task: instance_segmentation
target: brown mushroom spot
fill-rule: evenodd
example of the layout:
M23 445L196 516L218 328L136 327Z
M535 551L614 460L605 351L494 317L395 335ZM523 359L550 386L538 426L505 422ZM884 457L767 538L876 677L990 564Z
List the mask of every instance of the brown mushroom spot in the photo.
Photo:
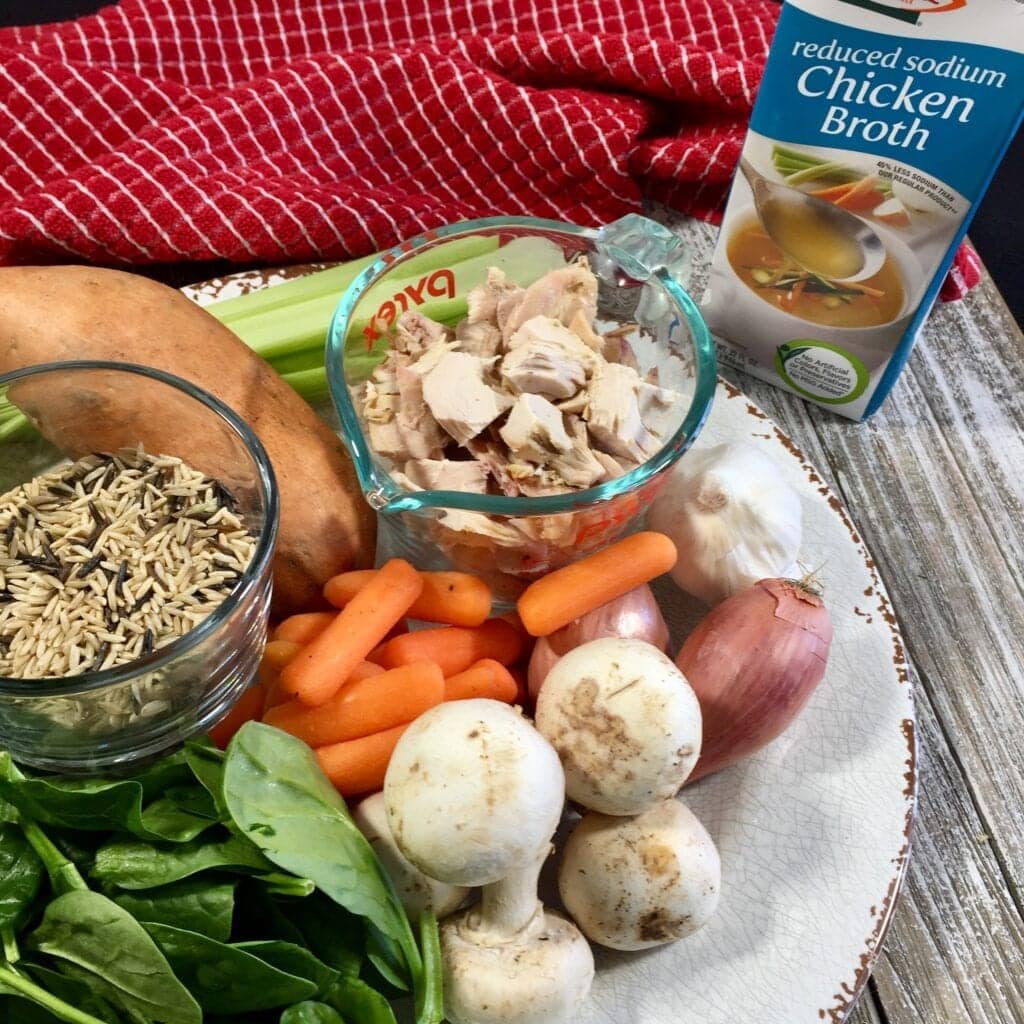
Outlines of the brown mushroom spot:
M585 677L576 682L569 699L562 704L559 719L549 740L558 752L566 768L591 778L606 776L609 768L642 754L643 750L636 737L631 735L623 718L610 711L604 702L599 700L600 686L595 678Z
M639 843L637 851L645 871L653 877L660 877L675 873L677 866L677 859L671 846L656 840L646 839Z
M637 930L638 937L645 942L654 942L661 943L673 940L685 931L692 915L674 916L666 912L662 907L646 914L638 921Z

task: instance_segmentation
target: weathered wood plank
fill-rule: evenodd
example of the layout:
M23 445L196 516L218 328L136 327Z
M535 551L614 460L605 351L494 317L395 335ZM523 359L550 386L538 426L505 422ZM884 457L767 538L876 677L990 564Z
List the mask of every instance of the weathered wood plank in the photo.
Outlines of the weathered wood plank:
M848 503L889 588L911 657L923 677L917 682L923 767L921 809L907 886L875 975L875 987L888 1024L923 1021L1021 1024L1024 1019L1024 929L1020 913L1024 863L1024 753L1018 739L1024 727L1024 434L1024 340L990 283L964 303L937 310L888 404L868 424L853 424L747 377L737 381L795 438ZM688 229L697 268L706 267L715 232L698 224ZM868 1021L875 1009L865 1003L853 1020ZM698 294L702 283L698 268L692 289Z

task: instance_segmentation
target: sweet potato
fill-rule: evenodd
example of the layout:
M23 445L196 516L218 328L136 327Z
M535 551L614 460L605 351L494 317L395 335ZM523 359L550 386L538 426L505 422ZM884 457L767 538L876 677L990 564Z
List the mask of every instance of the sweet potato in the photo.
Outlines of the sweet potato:
M219 322L174 289L133 274L83 266L0 268L0 373L44 362L88 359L142 363L179 376L214 394L248 422L265 446L275 471L280 496L281 518L274 568L274 610L280 616L317 604L325 580L340 572L373 564L375 519L361 494L351 463L339 439L272 369ZM187 403L170 402L167 391L141 381L130 387L97 381L94 387L17 386L8 396L28 413L47 437L71 456L140 443L149 451L174 454L207 473L232 481L230 442L211 435L208 423L189 413Z

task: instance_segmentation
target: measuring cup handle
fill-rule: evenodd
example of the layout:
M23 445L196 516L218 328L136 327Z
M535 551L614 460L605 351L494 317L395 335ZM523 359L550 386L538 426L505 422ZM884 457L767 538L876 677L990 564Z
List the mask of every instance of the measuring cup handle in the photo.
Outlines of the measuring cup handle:
M684 289L688 285L691 267L691 255L686 243L666 227L638 214L629 214L601 228L598 233L597 248L605 256L611 260L627 275L637 281L646 281L661 269L666 270Z

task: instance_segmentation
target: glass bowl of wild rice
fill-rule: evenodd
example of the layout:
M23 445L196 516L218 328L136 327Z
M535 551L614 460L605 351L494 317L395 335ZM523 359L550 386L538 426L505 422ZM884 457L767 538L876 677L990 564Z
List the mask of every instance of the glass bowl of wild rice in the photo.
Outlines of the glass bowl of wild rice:
M0 743L16 760L39 768L63 771L96 771L157 757L216 722L254 679L266 637L278 506L272 467L258 438L235 413L201 389L161 371L133 364L80 361L38 365L0 377Z

